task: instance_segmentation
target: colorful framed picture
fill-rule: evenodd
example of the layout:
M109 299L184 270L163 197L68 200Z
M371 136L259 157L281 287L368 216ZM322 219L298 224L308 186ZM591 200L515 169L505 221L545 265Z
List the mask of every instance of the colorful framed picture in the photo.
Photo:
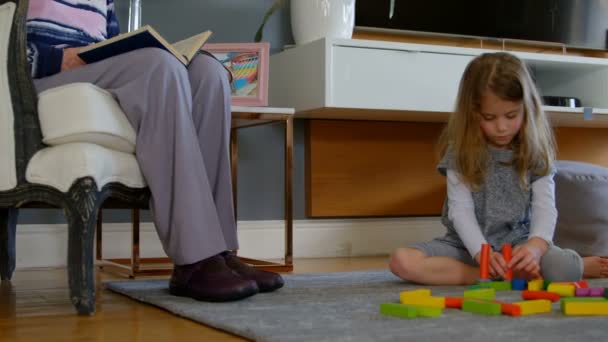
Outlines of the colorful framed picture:
M262 43L223 43L205 44L202 49L214 55L232 74L233 78L231 85L232 93L232 104L240 106L267 106L268 102L268 65L270 44L267 41Z

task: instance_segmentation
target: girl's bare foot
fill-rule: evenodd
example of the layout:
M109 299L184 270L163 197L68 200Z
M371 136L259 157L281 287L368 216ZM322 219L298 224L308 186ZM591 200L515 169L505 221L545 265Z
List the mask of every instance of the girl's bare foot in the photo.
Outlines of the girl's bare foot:
M608 258L605 258L597 256L592 256L588 257L584 257L583 260L584 264L584 268L583 277L586 278L604 278L608 277Z

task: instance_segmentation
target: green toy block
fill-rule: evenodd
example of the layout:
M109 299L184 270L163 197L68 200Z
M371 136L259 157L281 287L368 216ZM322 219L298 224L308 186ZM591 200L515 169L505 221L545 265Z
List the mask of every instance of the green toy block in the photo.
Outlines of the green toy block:
M552 282L550 281L545 279L543 282L543 290L546 290L550 284Z
M511 291L512 289L512 285L510 281L493 281L489 283L490 287L496 290L497 291Z
M608 300L607 299L603 297L565 297L561 298L561 303L562 303L566 301L587 302L604 301Z
M406 305L395 303L381 303L380 306L380 313L383 314L403 318L413 318L417 317L417 308L413 306Z
M463 302L462 311L482 314L489 315L501 315L502 310L500 302L498 303L487 301L475 299L465 299Z
M466 290L465 289L463 298L472 298L490 300L494 300L495 298L495 289L493 288L482 288L484 289L480 289Z
M441 308L437 307L426 307L418 306L414 308L416 308L416 312L419 317L436 317L441 316L443 310Z

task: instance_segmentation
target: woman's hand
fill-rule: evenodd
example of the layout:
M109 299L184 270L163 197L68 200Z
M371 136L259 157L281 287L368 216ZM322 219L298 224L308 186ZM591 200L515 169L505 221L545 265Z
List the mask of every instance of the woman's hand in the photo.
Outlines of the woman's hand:
M81 66L86 64L77 54L80 48L67 48L63 50L63 57L61 67L61 71L65 71L73 69Z
M501 278L505 278L507 268L507 264L503 257L501 253L491 251L490 253L489 270L489 274L492 279ZM475 256L475 260L481 265L481 251Z
M529 279L534 279L540 276L540 260L548 248L548 243L542 239L533 237L525 243L514 248L512 258L508 265L514 272L514 277Z

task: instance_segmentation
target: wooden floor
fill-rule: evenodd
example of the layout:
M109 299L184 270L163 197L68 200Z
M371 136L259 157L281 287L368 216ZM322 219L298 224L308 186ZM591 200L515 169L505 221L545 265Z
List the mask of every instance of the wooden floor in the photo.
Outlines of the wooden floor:
M118 278L103 272L97 273L97 313L91 317L80 317L76 315L68 296L67 275L65 269L18 270L11 283L3 282L0 288L0 342L17 341L143 341L147 342L162 341L242 341L243 339L203 325L180 318L155 307L145 305L102 289L100 282ZM296 260L294 273L331 272L387 268L387 257L370 257L365 258L307 259Z

